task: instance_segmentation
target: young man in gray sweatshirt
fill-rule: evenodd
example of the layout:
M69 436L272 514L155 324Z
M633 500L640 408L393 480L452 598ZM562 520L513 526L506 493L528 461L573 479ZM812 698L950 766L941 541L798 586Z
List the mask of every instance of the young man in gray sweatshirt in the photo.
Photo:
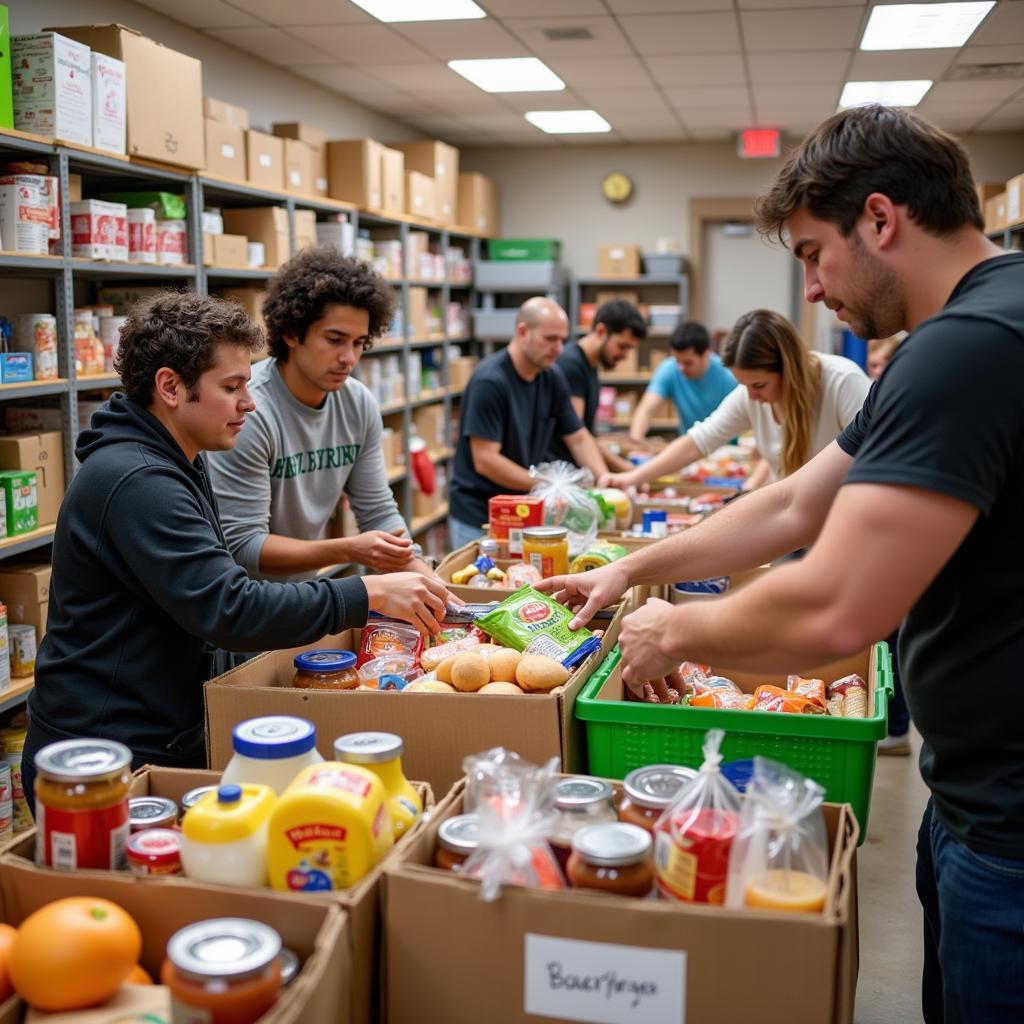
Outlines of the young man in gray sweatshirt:
M351 375L364 351L391 326L395 302L393 289L370 265L325 246L305 249L285 264L269 285L264 314L271 357L254 365L250 390L256 405L233 449L209 454L209 467L227 543L237 562L256 578L296 581L314 578L320 568L349 561L384 572L413 570L430 575L430 568L416 557L388 481L381 449L382 421L378 405L368 390ZM361 531L356 537L329 538L329 523L343 495L347 495Z

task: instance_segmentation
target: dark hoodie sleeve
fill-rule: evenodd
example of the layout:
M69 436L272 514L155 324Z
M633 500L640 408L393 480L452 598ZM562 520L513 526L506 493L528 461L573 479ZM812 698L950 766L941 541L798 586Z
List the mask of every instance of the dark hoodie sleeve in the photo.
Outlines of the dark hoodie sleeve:
M294 583L280 583L250 579L219 538L196 496L183 486L173 470L151 465L130 475L117 486L106 507L97 555L103 561L106 547L112 548L133 572L155 602L186 631L225 649L239 651L278 649L313 642L323 636L366 624L369 611L366 588L360 578Z

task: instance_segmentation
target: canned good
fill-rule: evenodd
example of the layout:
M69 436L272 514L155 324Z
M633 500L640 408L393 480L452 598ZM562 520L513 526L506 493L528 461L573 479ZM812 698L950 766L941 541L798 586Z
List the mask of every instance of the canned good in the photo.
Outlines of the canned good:
M7 630L8 635L11 677L24 678L34 675L37 649L35 627L29 624L8 624Z
M22 779L22 756L28 730L21 727L11 727L0 732L0 741L3 751L3 761L10 770L13 817L13 829L15 833L23 832L33 827L33 819L24 793Z
M567 869L567 877L572 887L593 889L620 895L644 898L652 892L655 880L651 834L643 828L630 824L616 822L592 825L577 831L572 840L572 850Z
M193 806L207 793L217 790L217 785L207 785L195 788L185 793L181 800L181 811L183 815Z
M12 838L13 832L13 798L11 772L10 766L4 762L0 762L0 843Z
M178 820L178 808L174 801L166 798L149 796L129 799L129 815L130 831L134 833L149 829L158 829L171 827L176 825Z
M555 788L555 805L559 815L549 837L549 842L561 866L565 871L572 849L573 836L582 828L601 823L612 823L618 820L614 802L614 791L611 785L605 781L587 776L574 776L559 780Z
M696 776L696 771L691 768L673 765L651 765L631 771L623 781L623 797L619 805L618 812L620 821L634 824L653 832L654 826L660 816L673 800L681 787Z
M295 978L301 968L299 957L294 951L286 947L282 947L280 955L282 987L287 987Z
M667 511L656 509L645 509L642 513L642 531L644 535L660 537L667 536Z
M474 813L458 815L447 819L440 825L437 834L438 845L434 858L435 867L458 872L478 846L479 816Z
M149 828L134 832L129 838L126 847L126 854L128 866L132 873L145 876L182 875L181 853L182 835L178 830L167 828Z

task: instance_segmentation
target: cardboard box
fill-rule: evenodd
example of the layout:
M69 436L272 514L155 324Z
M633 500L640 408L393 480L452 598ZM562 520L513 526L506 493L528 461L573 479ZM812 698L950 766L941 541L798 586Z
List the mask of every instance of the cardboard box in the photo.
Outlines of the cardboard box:
M434 404L419 407L412 412L412 420L415 431L427 444L429 450L433 450L445 447L445 439L447 424L443 404Z
M0 5L0 127L13 129L14 123L11 57L11 39L9 23L9 13L6 5Z
M463 356L449 361L449 387L459 391L465 389L477 365L476 357Z
M27 352L2 352L0 356L0 383L23 383L30 382L34 379L33 370L33 353Z
M8 470L0 472L0 485L6 510L7 536L16 536L32 532L39 527L38 508L38 490L36 474L32 471Z
M328 193L331 198L377 209L383 209L383 146L378 141L364 139L332 141L327 144L328 180Z
M251 321L262 329L266 329L262 311L267 292L264 288L253 286L217 289L216 293L219 297L239 303L245 310ZM260 354L254 354L257 359L266 354L266 350L262 349Z
M16 563L6 562L0 570L0 601L6 605L9 622L34 626L40 640L46 633L51 567L50 563Z
M291 253L287 211L283 206L260 207L225 209L223 215L225 228L227 232L246 236L249 241L262 243L265 248L266 260L265 267L275 269L288 259Z
M82 175L70 172L69 177L69 184L67 202L79 202L82 198Z
M313 193L319 196L329 197L329 184L328 155L326 145L322 148L313 151L313 169L312 173Z
M413 517L416 519L433 516L438 512L442 504L443 495L440 488L435 488L434 493L428 495L415 486L412 491L413 505Z
M409 286L408 291L407 322L411 336L415 339L423 339L429 332L428 295L428 289L421 286Z
M314 150L322 150L327 146L328 136L326 132L306 122L291 122L289 123L273 123L271 132L277 137L301 141Z
M123 25L108 24L55 29L63 34L88 46L93 50L124 61L129 85L127 92L127 149L129 154L193 169L202 168L204 160L202 85L202 66L199 60L164 46Z
M297 252L307 247L317 245L317 225L315 212L308 210L295 210L293 216L295 239L295 251Z
M284 148L284 175L285 187L289 190L305 194L313 193L313 172L314 168L313 151L307 144L301 141L286 138L282 140Z
M205 119L213 120L228 126L244 130L249 128L249 112L247 108L243 108L211 97L203 97L203 115Z
M246 180L247 170L245 130L207 117L204 121L205 150L206 156L205 169L207 173L240 181Z
M383 147L381 151L382 167L382 207L385 211L395 213L405 213L405 163L404 154L399 150Z
M489 236L497 235L499 227L498 196L497 185L492 180L476 172L458 175L456 223L477 233Z
M97 260L127 260L129 255L127 217L127 207L123 204L94 199L87 199L70 205L71 221L71 250L73 256Z
M395 431L391 428L385 426L382 430L381 441L381 451L385 469L390 469L397 466L396 458Z
M245 141L247 172L247 181L259 187L281 191L284 187L284 144L283 140L249 128L245 133Z
M128 873L95 871L54 871L31 864L35 831L20 834L16 843L0 859L0 883L5 921L17 926L30 914L56 899L85 896L108 899L122 907L138 924L143 937L142 966L158 979L169 937L185 926L212 918L241 917L256 920L271 926L280 934L283 944L298 954L302 967L292 984L284 990L274 1007L261 1018L261 1024L343 1024L352 992L350 924L343 906L309 897L283 896L270 890L216 887L173 876L146 882Z
M213 262L215 266L231 267L244 267L248 265L248 239L245 235L233 234L211 235L212 243Z
M95 148L118 154L126 153L126 132L127 122L126 99L126 75L124 62L97 52L91 52L92 135Z
M1016 225L1024 219L1024 174L1011 178L1006 184L1006 226Z
M90 46L84 41L70 38L58 31L46 30L37 34L14 36L11 43L14 125L16 129L86 145L93 145Z
M978 182L975 187L982 213L984 213L985 204L987 200L997 195L1006 190L1006 186L1001 182Z
M984 209L985 231L992 232L1001 230L1008 225L1008 197L1005 191L986 201Z
M555 892L509 885L493 903L479 899L479 883L431 866L438 826L463 808L461 787L439 804L432 819L386 873L384 902L386 997L389 1024L419 1024L428 1005L433 1019L457 1022L483 1021L504 1024L567 1020L649 1023L653 1021L726 1022L758 1021L767 1024L851 1024L858 971L858 928L855 853L859 829L848 805L823 805L831 865L825 909L821 914L785 914L661 900L644 900L570 889ZM568 989L555 983L570 973L593 979L593 988ZM786 975L774 950L802 966L798 980ZM444 939L438 942L438 921L443 921ZM605 982L610 976L621 981L614 989ZM728 951L728 966L723 968L722 953Z
M434 179L416 171L406 171L405 178L406 212L419 217L432 220L437 218L437 191Z
M598 259L597 276L605 278L632 278L640 276L641 271L640 250L638 246L632 245L603 245L598 247Z
M488 504L490 535L499 542L507 541L510 556L521 556L523 552L522 543L522 532L524 528L543 524L544 499L529 495L499 495L489 499Z
M445 224L456 224L459 187L459 150L439 140L398 143L393 147L403 152L406 172L413 171L431 178L435 181L435 211L433 217ZM409 213L419 213L410 203Z
M65 491L64 452L61 432L29 433L0 435L0 470L33 471L37 479L38 525L47 525L56 522L58 510Z

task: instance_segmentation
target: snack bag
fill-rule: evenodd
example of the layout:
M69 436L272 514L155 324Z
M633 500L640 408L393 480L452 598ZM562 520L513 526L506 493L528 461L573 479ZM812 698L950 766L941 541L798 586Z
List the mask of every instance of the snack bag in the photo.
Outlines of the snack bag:
M425 672L434 671L440 663L452 656L472 650L480 644L479 638L473 634L469 634L459 639L450 641L427 649L420 656L420 664Z
M525 586L477 619L476 625L501 644L524 653L544 654L560 662L568 669L572 669L600 648L601 640L585 627L572 632L568 625L575 613L548 596L540 593L529 586Z
M740 795L733 785L720 771L720 747L726 733L714 728L706 734L703 745L704 761L696 776L680 789L675 799L657 820L654 830L654 856L658 890L664 896L684 901L721 904L724 900L730 849L740 821Z
M733 681L725 677L714 675L706 675L702 678L693 673L690 678L694 694L699 695L713 691L727 691L742 696L744 695L742 689Z
M824 680L803 678L796 675L788 675L786 690L802 695L815 702L824 710L827 703L827 695Z
M389 688L397 685L394 680L389 680L388 677L398 677L403 684L412 680L420 675L419 669L412 655L401 653L395 653L372 659L359 666L358 673L360 685L372 688Z
M530 467L537 481L530 494L544 499L544 524L563 526L568 530L569 556L576 556L591 546L596 538L601 520L601 513L596 501L587 494L585 487L592 483L592 475L589 470L579 468L568 462L558 461Z
M828 871L828 849L825 823L821 808L825 791L819 784L774 761L759 756L754 758L754 767L740 818L740 825L729 859L726 903L730 908L755 907L777 911L819 913L823 910L826 898Z
M828 702L830 713L849 718L866 718L868 713L868 696L867 683L857 674L851 674L830 684L827 689Z
M480 899L490 901L499 898L502 885L515 885L554 889L566 888L564 877L547 839L556 823L555 788L559 778L559 761L555 757L539 768L501 747L465 758L463 765L467 778L465 809L479 815L478 846L461 868L461 876L481 880Z
M752 695L727 689L709 689L690 698L688 706L721 709L750 710L754 709L754 696Z
M388 619L371 619L362 629L357 667L363 666L366 662L385 655L398 654L412 655L418 662L424 647L422 636L416 628L409 624L401 621Z
M539 569L529 563L514 563L506 571L507 587L518 589L525 585L531 585L540 581L542 577Z
M679 677L687 693L693 694L701 691L696 688L700 686L706 686L711 672L710 666L702 665L686 661L679 666Z
M771 685L766 684L756 687L754 694L754 710L789 713L806 714L824 714L824 708L813 700L800 694Z

